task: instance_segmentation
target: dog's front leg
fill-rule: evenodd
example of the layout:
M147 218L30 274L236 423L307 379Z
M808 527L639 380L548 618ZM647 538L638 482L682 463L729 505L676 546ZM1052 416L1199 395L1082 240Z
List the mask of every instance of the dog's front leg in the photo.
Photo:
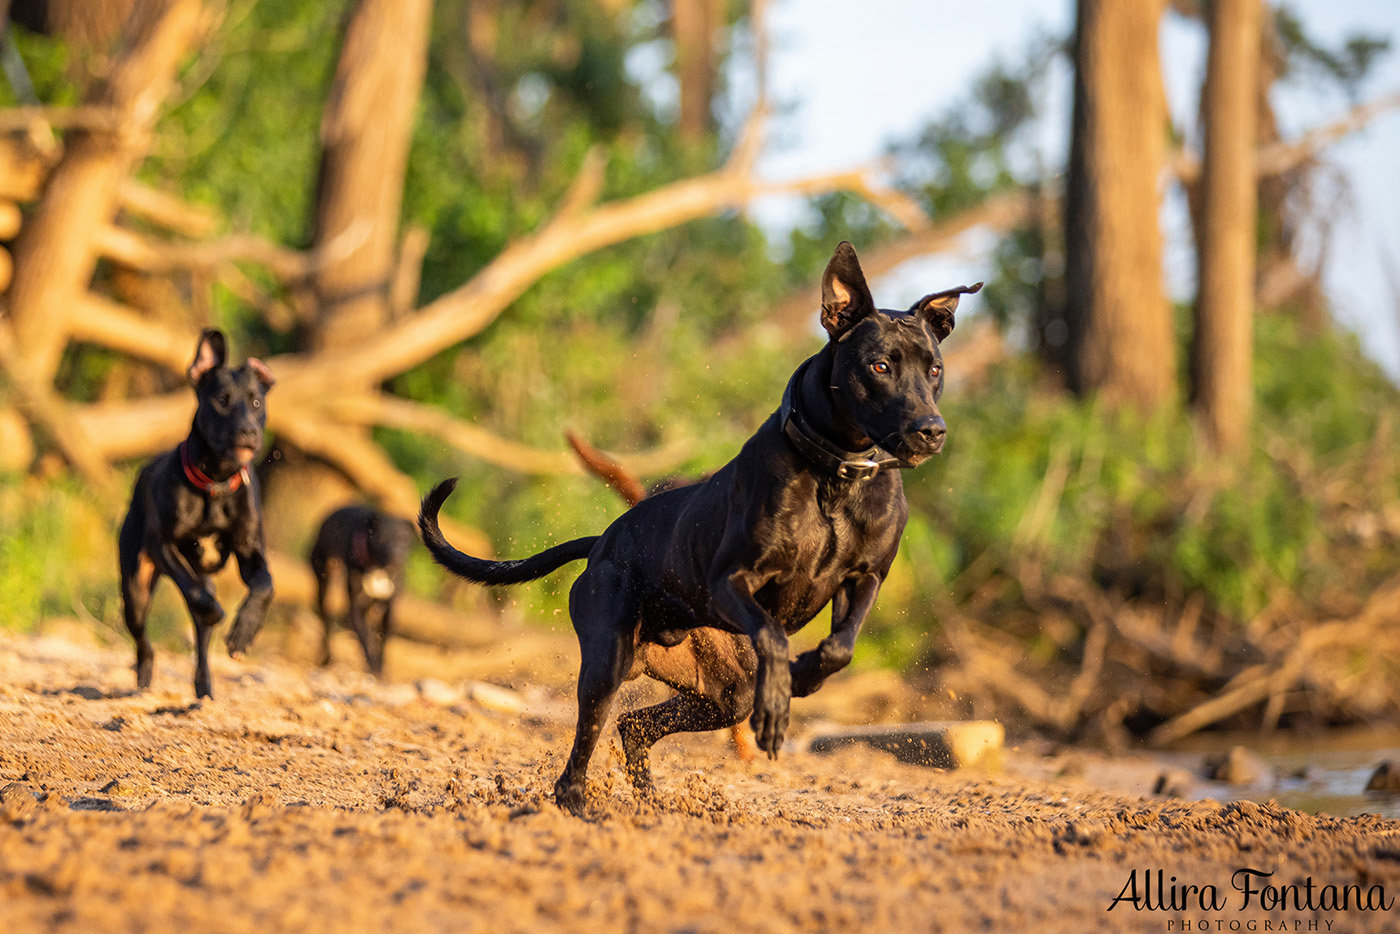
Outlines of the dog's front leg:
M248 589L248 593L236 614L233 624L226 638L226 645L230 656L235 656L245 651L260 631L273 598L273 582L264 553L261 548L255 548L247 553L236 553L240 576Z
M754 703L751 721L758 747L774 759L782 745L788 723L790 702L792 695L787 633L756 601L753 596L763 581L755 579L751 573L739 571L729 575L715 590L715 607L731 626L750 637L758 658Z
M866 616L875 603L882 581L880 577L872 573L843 583L832 601L832 631L813 649L802 653L791 663L792 683L792 696L805 697L816 691L828 677L846 667L851 660L859 630Z
M346 625L356 636L369 669L374 674L380 674L375 669L375 653L374 640L369 627L368 613L374 602L365 592L362 573L352 568L347 568L347 594Z
M161 570L168 575L180 591L197 626L212 627L223 619L224 613L205 577L196 573L172 541L168 540L161 543L159 550L162 561Z
M211 677L208 663L208 647L213 627L223 619L225 613L214 595L209 577L196 573L172 542L167 540L160 547L163 570L179 588L194 621L195 631L196 667L194 681L196 698L213 698Z

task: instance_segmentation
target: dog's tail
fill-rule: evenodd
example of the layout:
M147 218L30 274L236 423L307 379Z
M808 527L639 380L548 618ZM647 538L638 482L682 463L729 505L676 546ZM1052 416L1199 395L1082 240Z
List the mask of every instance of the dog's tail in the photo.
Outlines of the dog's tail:
M438 525L438 514L442 505L455 488L457 480L453 478L438 483L422 500L418 523L423 542L438 564L457 575L476 583L490 585L505 585L521 583L542 577L567 563L587 557L598 536L579 538L553 547L526 559L493 561L470 556L456 549L445 539Z

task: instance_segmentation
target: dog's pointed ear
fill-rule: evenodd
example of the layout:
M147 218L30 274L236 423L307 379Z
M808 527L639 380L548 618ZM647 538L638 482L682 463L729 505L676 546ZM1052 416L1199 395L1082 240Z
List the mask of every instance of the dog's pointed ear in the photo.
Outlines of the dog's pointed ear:
M863 318L874 311L875 307L855 250L849 242L843 240L837 247L823 274L821 323L832 339L838 339Z
M266 363L255 357L249 357L245 363L255 375L261 384L263 391L266 392L275 384L275 378L272 372Z
M954 328L955 322L955 311L959 303L960 294L978 293L984 283L979 282L972 286L962 286L924 296L908 309L923 320L930 328L940 343L947 338Z
M197 386L213 370L224 367L227 355L227 341L223 332L215 329L205 329L201 334L194 359L187 370L187 378L192 386Z

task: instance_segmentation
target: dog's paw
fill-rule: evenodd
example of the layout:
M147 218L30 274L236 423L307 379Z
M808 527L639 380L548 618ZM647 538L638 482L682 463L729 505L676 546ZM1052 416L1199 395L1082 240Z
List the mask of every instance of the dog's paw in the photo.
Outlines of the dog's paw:
M586 817L588 812L588 805L586 789L582 783L576 784L560 779L556 784L554 790L556 804L562 809L578 817Z
M240 614L235 620L225 639L226 648L230 657L237 658L246 652L261 628L261 620L252 619Z
M789 718L790 696L790 678L780 677L760 678L754 709L750 719L757 747L768 754L769 758L776 758L784 740ZM784 666L775 670L787 675L789 670Z

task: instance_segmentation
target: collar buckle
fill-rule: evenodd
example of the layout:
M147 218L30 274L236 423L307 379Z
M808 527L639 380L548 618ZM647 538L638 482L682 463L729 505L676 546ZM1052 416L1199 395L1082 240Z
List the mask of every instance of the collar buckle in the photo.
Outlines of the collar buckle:
M861 481L869 479L875 476L881 468L881 464L876 461L866 458L841 461L836 467L835 474L839 479L847 481Z

